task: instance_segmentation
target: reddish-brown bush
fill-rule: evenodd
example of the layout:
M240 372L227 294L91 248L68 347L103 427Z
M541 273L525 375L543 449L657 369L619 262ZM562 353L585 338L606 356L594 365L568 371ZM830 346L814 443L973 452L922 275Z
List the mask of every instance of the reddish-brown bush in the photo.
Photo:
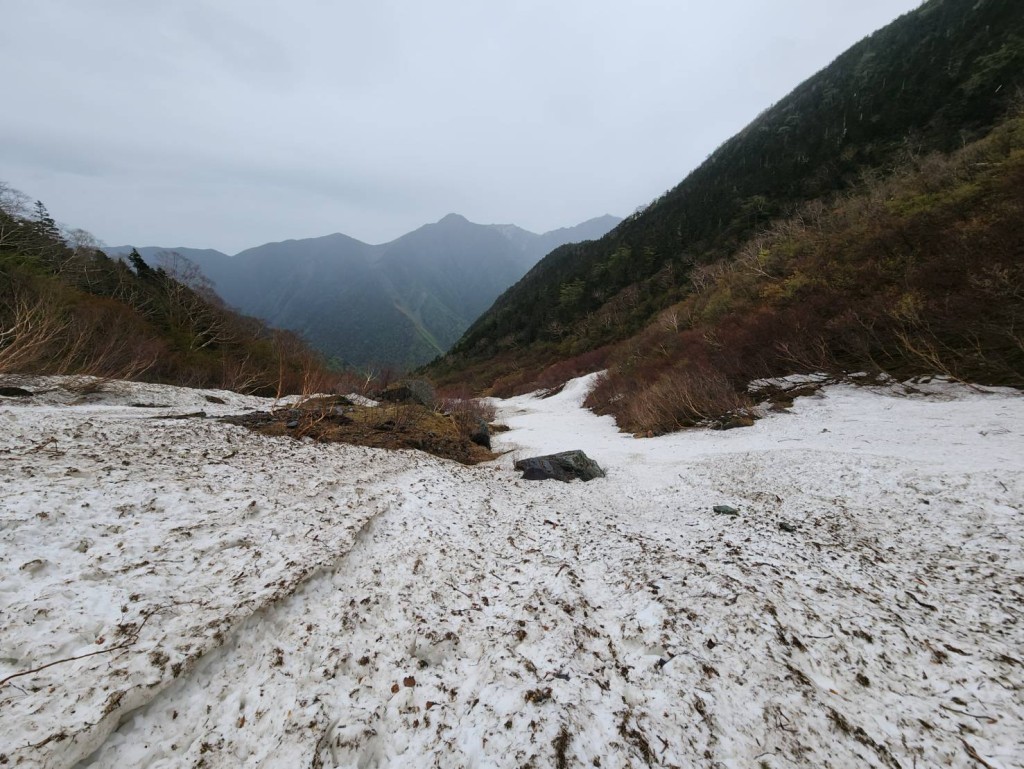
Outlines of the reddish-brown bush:
M798 372L868 370L897 374L940 373L987 383L1024 386L1024 188L1024 120L1016 119L954 156L918 159L888 179L874 181L832 204L815 203L741 247L733 261L695 270L692 293L681 303L661 312L645 329L610 352L608 373L587 402L601 411L614 414L621 427L636 432L658 432L707 419L745 406L745 385L752 379Z

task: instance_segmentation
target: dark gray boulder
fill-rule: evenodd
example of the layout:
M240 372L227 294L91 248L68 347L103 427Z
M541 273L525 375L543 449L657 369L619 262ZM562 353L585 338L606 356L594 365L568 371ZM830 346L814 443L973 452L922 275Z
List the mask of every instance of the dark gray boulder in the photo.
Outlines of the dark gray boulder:
M0 386L0 396L9 397L30 397L34 395L34 393L28 390L19 387L9 386Z
M537 480L556 479L567 483L575 478L585 481L600 477L605 477L605 473L597 463L580 450L574 450L554 454L523 459L515 462L514 467L517 471L522 471L524 480Z

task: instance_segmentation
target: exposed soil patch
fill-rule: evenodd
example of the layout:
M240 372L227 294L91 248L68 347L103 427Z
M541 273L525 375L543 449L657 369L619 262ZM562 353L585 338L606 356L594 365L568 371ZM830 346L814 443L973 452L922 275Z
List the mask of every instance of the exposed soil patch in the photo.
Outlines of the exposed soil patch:
M308 437L319 442L337 442L386 449L414 449L469 465L493 459L498 455L473 443L455 418L447 414L429 409L417 403L390 403L375 407L356 405L341 396L308 400L299 406L271 411L259 411L223 418L225 422L244 426L266 435L300 438Z

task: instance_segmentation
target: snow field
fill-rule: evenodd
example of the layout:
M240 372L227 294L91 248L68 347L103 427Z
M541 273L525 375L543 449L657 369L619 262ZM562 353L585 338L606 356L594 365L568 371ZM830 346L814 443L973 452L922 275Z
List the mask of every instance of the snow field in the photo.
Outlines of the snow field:
M30 401L0 409L0 474L3 490L0 524L0 678L62 660L32 676L18 676L0 688L0 754L16 765L64 766L92 752L125 713L148 701L222 642L229 629L264 606L276 602L350 546L363 523L382 511L387 502L359 485L378 478L380 471L366 472L365 452L355 447L316 447L285 441L268 453L266 441L246 430L204 420L150 419L194 410L227 413L268 403L227 393L212 394L228 403L210 404L200 392L127 384L72 407L67 392L57 391ZM335 462L343 454L365 468L341 480L326 472L309 472L310 465ZM150 395L167 408L131 407L127 401L153 403Z
M802 766L1024 766L1023 600L1024 399L1011 392L981 393L940 383L927 398L836 385L748 428L726 432L690 432L638 442L578 407L590 383L585 377L549 400L528 396L495 403L510 430L494 440L512 453L490 466L466 468L423 455L271 440L214 422L146 420L125 404L0 405L0 464L5 492L0 531L0 677L92 648L96 639L158 607L130 647L18 677L0 689L0 751L15 766L179 767ZM588 484L526 483L510 471L512 457L583 447L609 474ZM182 412L204 393L154 390ZM740 508L738 519L711 512L719 502ZM153 650L170 650L164 667L153 663ZM256 405L239 399L222 407L226 412ZM34 447L53 434L55 454ZM74 549L82 536L94 541L83 554ZM22 571L30 555L46 563ZM103 580L80 576L101 568Z

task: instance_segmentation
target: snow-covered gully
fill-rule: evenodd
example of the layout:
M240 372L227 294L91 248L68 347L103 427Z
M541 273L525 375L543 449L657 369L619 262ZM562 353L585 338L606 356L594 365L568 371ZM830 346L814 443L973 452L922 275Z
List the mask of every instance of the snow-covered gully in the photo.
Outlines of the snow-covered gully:
M74 406L62 391L0 406L0 609L0 764L22 767L646 767L1024 767L1024 520L1024 397L937 384L929 396L835 385L747 429L633 440L578 406L590 381L584 378L548 400L525 396L496 404L510 430L498 439L511 453L492 465L468 468L426 456L267 438L208 420L147 419L186 411L236 412L260 402L239 396L133 385ZM510 470L513 456L583 447L609 474L590 483L524 482ZM715 515L715 504L733 505L740 516Z

